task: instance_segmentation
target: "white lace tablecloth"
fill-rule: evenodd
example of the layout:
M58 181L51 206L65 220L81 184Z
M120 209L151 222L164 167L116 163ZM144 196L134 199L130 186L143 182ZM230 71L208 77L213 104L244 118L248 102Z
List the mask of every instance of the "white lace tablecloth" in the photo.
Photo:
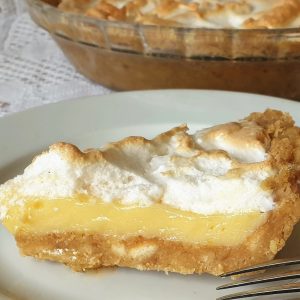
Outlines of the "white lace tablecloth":
M100 95L110 93L111 91L101 86L91 82L75 71L74 67L67 61L63 54L48 34L48 33L35 25L26 11L24 0L0 0L0 117L7 114L23 110L32 107L62 100L91 95Z

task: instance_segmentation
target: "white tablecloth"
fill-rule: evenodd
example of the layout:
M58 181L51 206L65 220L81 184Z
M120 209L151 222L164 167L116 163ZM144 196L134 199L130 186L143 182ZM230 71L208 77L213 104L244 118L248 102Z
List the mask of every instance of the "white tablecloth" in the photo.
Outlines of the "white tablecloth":
M74 68L65 58L60 50L48 34L47 32L41 29L34 24L26 11L24 0L0 0L0 117L7 114L23 110L32 107L62 100L67 99L90 95L100 95L110 93L111 91L99 85L94 84L76 72Z

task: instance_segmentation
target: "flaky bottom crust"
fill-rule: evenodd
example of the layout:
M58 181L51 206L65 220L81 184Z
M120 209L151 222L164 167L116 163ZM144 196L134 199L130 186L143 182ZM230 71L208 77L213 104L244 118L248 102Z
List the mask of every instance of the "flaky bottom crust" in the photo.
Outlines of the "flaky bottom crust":
M66 264L76 271L84 271L90 269L96 269L106 266L118 266L135 268L141 270L153 270L169 272L177 272L182 274L203 273L209 273L215 275L272 259L275 255L284 245L300 215L294 213L300 209L296 201L287 201L270 213L266 221L240 245L234 247L187 244L181 242L154 238L145 238L141 236L132 237L125 239L118 237L96 233L72 232L37 234L20 231L16 234L16 240L22 254L40 259L56 261Z

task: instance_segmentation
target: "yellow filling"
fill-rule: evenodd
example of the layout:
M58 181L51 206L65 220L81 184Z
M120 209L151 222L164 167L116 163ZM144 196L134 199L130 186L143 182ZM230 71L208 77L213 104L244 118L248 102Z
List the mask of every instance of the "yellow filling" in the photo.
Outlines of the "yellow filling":
M241 243L262 224L264 223L267 217L267 213L251 212L253 213L230 215L218 215L206 216L191 212L181 210L162 204L154 204L148 207L124 206L116 202L112 203L105 203L95 199L82 196L74 198L67 198L51 200L43 199L27 199L25 206L15 206L10 208L6 217L2 223L14 234L19 230L23 230L40 234L54 232L82 231L107 235L114 235L126 238L132 236L140 235L149 238L155 237L189 243L205 245L221 245L234 246Z

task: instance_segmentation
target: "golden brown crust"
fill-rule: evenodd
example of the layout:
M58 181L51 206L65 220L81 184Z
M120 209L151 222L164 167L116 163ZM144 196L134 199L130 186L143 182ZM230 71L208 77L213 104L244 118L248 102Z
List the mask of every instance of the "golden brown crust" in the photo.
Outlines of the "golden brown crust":
M293 120L289 114L285 114L279 111L267 109L264 113L252 113L247 119L255 122L259 125L262 126L271 139L271 143L270 147L269 154L272 157L273 165L277 167L277 169L282 170L286 168L293 174L298 167L299 161L298 159L300 150L300 128L295 126ZM294 170L290 170L292 166Z
M299 175L300 139L300 128L295 126L293 120L289 114L285 114L280 111L267 109L264 113L252 113L247 119L254 122L263 127L266 132L270 137L271 141L269 152L270 160L272 166L277 172L275 176L266 181L266 185L269 185L275 192L277 203L295 203L295 211L290 213L294 214L296 219L300 218L299 210L300 208L300 191L298 182L300 173Z

